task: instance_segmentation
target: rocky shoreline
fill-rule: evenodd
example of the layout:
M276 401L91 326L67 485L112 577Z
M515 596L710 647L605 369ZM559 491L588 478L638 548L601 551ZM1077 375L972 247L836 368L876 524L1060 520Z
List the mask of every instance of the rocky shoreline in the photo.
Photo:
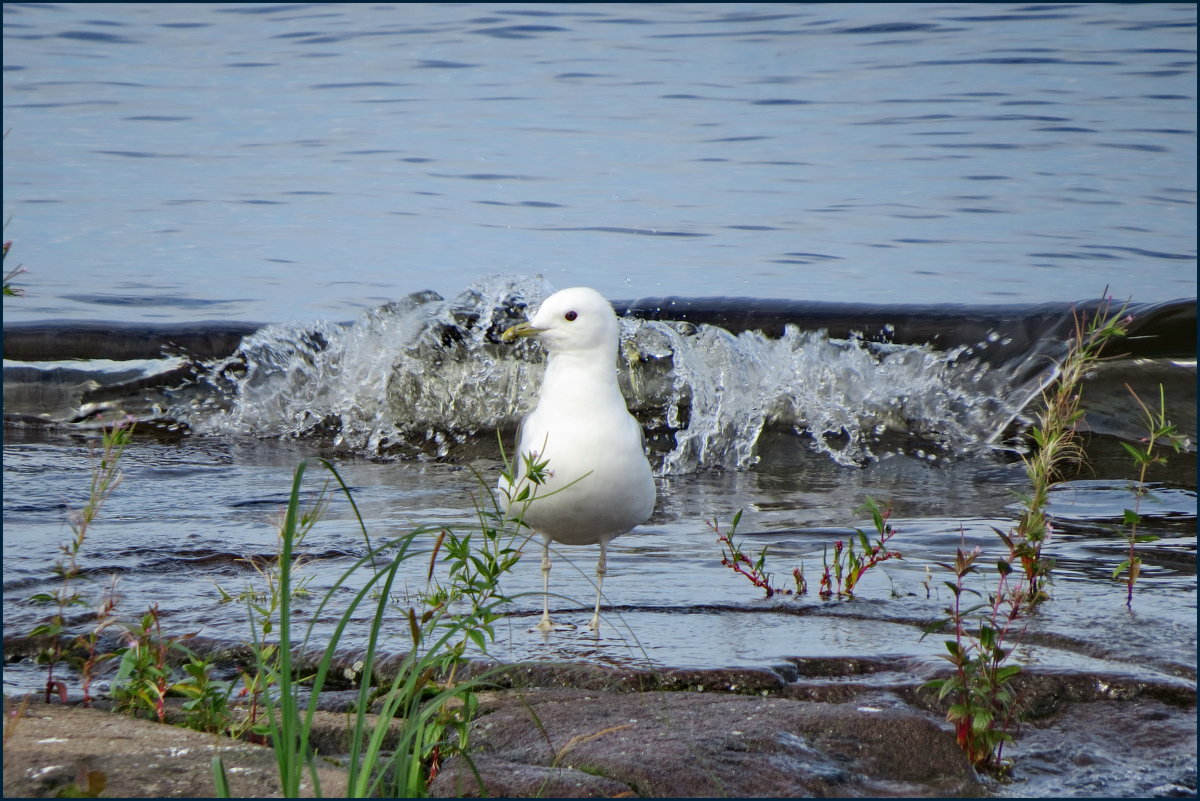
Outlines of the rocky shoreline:
M1108 784L1116 795L1188 796L1196 793L1195 690L1191 678L1151 683L1110 676L1053 673L1021 674L1019 690L1028 722L1008 752L1018 764L1011 784L977 775L958 748L952 731L916 679L879 681L883 662L832 660L823 670L810 664L808 677L792 678L770 670L648 672L573 664L509 666L493 676L495 688L480 694L480 712L473 726L470 760L458 757L446 761L429 789L434 796L581 797L709 797L884 796L939 797L1093 795L1120 771L1124 785ZM213 797L212 756L223 756L234 797L271 797L279 794L273 753L268 748L92 709L6 698L4 793L8 797L55 797L71 784L86 790L89 773L102 777L105 797ZM321 752L334 755L345 741L347 692L326 693L313 738ZM335 798L344 792L344 772L332 761L322 769L322 792ZM1121 756L1088 767L1098 753ZM1146 766L1144 787L1129 777Z

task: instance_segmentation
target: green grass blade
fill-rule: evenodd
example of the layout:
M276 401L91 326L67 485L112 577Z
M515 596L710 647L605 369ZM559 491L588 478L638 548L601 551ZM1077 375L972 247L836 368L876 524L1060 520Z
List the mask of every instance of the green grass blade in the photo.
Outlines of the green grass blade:
M215 791L217 797L222 798L232 798L223 762L219 756L214 756L212 760L212 767Z

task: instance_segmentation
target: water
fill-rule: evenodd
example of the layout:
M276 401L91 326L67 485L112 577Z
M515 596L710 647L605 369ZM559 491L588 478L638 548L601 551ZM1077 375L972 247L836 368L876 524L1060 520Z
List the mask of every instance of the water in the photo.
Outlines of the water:
M341 320L423 288L451 297L489 274L544 274L555 286L590 285L610 297L734 295L896 303L1073 300L1102 293L1148 301L1195 296L1195 8L1193 4L1062 5L888 4L445 5L277 4L15 4L4 5L5 217L29 297L4 309L7 318Z
M131 619L158 602L166 631L241 643L248 635L245 609L220 598L260 584L250 560L275 553L275 525L299 461L321 455L337 463L375 540L426 526L468 527L500 468L497 429L510 439L542 370L535 344L501 347L494 335L554 288L591 284L613 299L707 295L732 318L754 306L728 296L879 303L871 327L801 317L766 334L641 313L622 318L622 388L648 433L660 499L652 519L611 545L602 633L531 633L540 606L537 544L503 582L513 599L491 652L499 659L678 667L776 667L804 657L885 657L907 678L941 667L942 639L920 634L950 601L940 566L961 546L1000 556L995 528L1012 528L1027 484L1019 459L1030 407L1064 345L1063 316L991 318L980 304L1076 301L1109 290L1138 304L1196 297L1194 6L765 5L363 5L5 4L5 212L26 298L5 300L6 324L60 319L44 357L5 359L4 606L6 636L27 632L45 611L26 599L51 589L69 511L84 504L97 427L128 412L141 421L120 485L85 544L86 595L98 601L115 576L119 613ZM1030 624L1014 657L1029 670L1097 674L1194 689L1196 658L1195 353L1151 349L1105 365L1085 385L1088 467L1053 491L1054 598ZM824 552L868 523L865 498L892 503L898 558L870 571L852 601L822 602L814 595L767 598L722 566L715 531L742 510L739 534L785 587L799 565L815 589ZM1151 470L1138 551L1145 562L1130 611L1112 571L1128 553L1122 514L1135 502L1127 453L1144 429L1126 383L1150 401L1160 386L1189 447ZM201 357L176 347L126 358L75 358L66 344L92 337L107 347L154 342L150 333L80 334L84 319L163 324L266 322L237 347ZM366 548L348 504L337 496L305 542L302 574L319 596ZM590 615L595 549L561 547L555 555L556 617L583 624ZM1139 319L1194 341L1195 300ZM946 309L929 339L899 335L917 303ZM408 602L424 589L431 536L400 578ZM45 675L25 661L5 666L6 691L35 688ZM1104 788L1128 795L1179 779L1164 772ZM389 626L384 651L406 650L406 626ZM1072 787L1096 785L1096 768L1075 767ZM310 464L306 498L319 492L319 468Z
M1000 328L970 345L949 348L850 338L789 325L779 338L697 324L622 318L621 386L650 435L660 503L649 523L613 544L605 590L613 609L610 624L599 639L578 634L547 640L527 628L539 608L537 559L524 559L504 587L515 596L494 655L508 660L577 658L623 665L768 667L795 656L895 655L935 662L941 644L918 633L948 602L936 573L959 545L1000 555L994 528L1012 528L1027 481L1019 459L1030 400L1055 373L1053 355L1062 353L1061 331ZM529 408L542 365L536 344L500 345L495 334L551 291L543 281L493 282L445 300L426 294L372 310L350 325L270 325L245 338L235 354L201 359L6 364L5 541L6 620L14 632L31 627L42 610L23 599L53 586L52 566L68 510L82 505L89 471L89 439L104 422L137 416L143 435L125 458L127 477L87 550L91 573L118 577L123 606L136 609L157 601L170 628L238 642L247 625L239 607L220 600L258 581L248 560L274 553L275 526L295 464L317 454L336 460L374 538L396 536L420 526L471 528L499 473L497 430L511 440L516 417ZM1089 403L1102 410L1088 444L1091 465L1054 492L1056 583L1051 611L1030 622L1026 663L1059 669L1111 671L1153 681L1195 675L1195 361L1161 357L1105 363L1084 388ZM768 547L777 582L801 565L814 589L828 548L869 524L860 508L868 496L893 505L903 556L869 574L853 603L823 604L814 598L766 600L722 566L712 522L726 527L739 509L748 552ZM1167 413L1185 437L1185 450L1148 474L1153 492L1142 504L1145 567L1132 614L1110 572L1126 555L1123 512L1136 503L1120 432L1136 431L1138 411L1124 384L1148 398L1162 384ZM327 588L367 548L345 501L334 504L305 542L305 569L315 593ZM585 614L594 562L587 549L559 548L554 587L566 615ZM427 567L422 556L402 575L406 593L423 590ZM987 360L1021 332L1032 342L1023 353ZM402 630L383 647L405 648ZM432 552L434 534L428 534L419 552Z

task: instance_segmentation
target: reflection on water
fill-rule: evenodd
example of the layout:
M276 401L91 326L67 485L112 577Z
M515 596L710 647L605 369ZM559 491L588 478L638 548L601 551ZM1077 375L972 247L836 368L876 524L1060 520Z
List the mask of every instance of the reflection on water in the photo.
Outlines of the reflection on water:
M338 320L426 287L447 296L487 274L543 272L555 286L591 285L613 298L688 294L911 303L1066 300L1103 291L1147 301L1195 295L1195 8L1190 4L977 7L972 4L539 4L533 11L508 4L66 4L5 4L5 204L28 298L4 311L15 318Z

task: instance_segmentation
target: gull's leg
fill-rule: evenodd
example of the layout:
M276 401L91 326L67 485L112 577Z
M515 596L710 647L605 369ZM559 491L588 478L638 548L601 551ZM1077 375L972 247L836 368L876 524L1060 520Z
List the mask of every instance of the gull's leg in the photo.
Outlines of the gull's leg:
M551 566L549 554L549 537L543 537L543 554L541 568L543 579L543 589L544 609L542 618L536 628L544 632L552 631L554 627L550 619L548 608L548 585Z
M598 560L596 573L597 579L597 594L594 614L587 629L597 632L599 631L599 617L603 579L606 574L606 553L607 541L601 538L600 545L600 555Z

